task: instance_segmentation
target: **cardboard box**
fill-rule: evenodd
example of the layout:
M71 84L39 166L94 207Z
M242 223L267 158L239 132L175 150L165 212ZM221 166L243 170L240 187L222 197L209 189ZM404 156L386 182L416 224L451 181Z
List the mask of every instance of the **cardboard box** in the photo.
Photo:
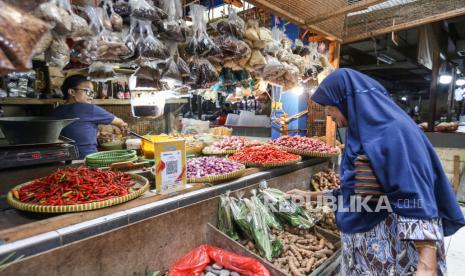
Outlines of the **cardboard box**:
M160 136L152 136L151 140L153 141L155 164L153 169L155 176L155 182L157 193L166 194L185 189L187 181L186 172L186 156L185 141L181 139L176 139Z

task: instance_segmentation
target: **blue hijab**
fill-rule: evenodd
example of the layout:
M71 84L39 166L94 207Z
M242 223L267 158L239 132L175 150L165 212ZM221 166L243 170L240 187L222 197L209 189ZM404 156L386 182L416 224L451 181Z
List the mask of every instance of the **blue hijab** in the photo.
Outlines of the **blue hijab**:
M378 180L383 187L393 211L401 216L412 218L423 219L441 218L445 236L453 235L459 228L465 225L465 220L452 190L451 185L429 140L411 118L393 101L384 87L373 79L352 69L337 69L325 79L311 98L320 105L337 107L348 119L348 128L345 149L341 164L341 188L339 192L342 196L343 206L348 207L350 203L349 196L354 195L355 174L354 169L354 162L358 155L365 154L371 162L372 169ZM387 217L387 210L378 213L360 212L342 212L336 211L337 224L343 233L356 233L368 231Z

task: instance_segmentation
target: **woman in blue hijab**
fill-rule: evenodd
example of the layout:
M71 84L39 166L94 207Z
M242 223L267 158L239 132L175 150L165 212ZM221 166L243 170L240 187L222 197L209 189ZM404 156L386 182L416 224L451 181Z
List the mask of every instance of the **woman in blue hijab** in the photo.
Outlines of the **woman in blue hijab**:
M340 200L336 214L337 225L341 232L343 259L341 270L342 275L404 275L416 273L416 275L446 275L446 269L443 237L454 234L458 229L465 225L465 220L435 151L427 138L415 123L390 97L385 88L372 78L351 69L338 69L326 77L312 97L313 101L326 107L328 114L335 120L339 127L347 127L347 135L345 148L340 167L341 188L332 192ZM364 200L369 208L359 210L349 209L354 198ZM377 206L389 207L376 210ZM300 194L291 190L291 194Z

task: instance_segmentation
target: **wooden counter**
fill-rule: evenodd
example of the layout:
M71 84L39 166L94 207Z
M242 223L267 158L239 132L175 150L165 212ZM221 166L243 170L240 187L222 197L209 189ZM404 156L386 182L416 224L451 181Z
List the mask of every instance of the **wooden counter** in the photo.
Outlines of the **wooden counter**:
M3 216L27 222L18 226L12 226L0 231L0 238L4 243L0 248L0 259L12 252L29 257L10 266L5 271L8 275L19 269L14 275L61 275L65 266L67 275L133 275L132 270L142 273L145 266L152 263L151 267L166 266L199 243L202 239L204 225L209 222L216 224L216 213L218 196L229 190L233 191L242 189L246 191L257 187L260 180L267 179L272 187L277 187L285 191L295 188L308 189L313 170L320 166L327 166L328 159L316 158L302 161L294 165L267 170L249 169L246 176L236 180L213 186L201 184L194 185L182 193L175 195L158 195L151 190L138 199L120 205L93 211L41 217L28 220L31 215L13 210ZM122 272L118 264L98 268L94 267L94 261L86 261L85 258L112 258L118 256L128 265ZM129 262L126 255L128 250L141 253L137 262L144 261L144 265ZM104 238L105 242L99 241L94 244L91 240ZM176 243L174 249L168 248L170 243ZM111 245L122 248L106 248ZM92 257L93 252L101 255ZM91 251L86 253L84 247Z

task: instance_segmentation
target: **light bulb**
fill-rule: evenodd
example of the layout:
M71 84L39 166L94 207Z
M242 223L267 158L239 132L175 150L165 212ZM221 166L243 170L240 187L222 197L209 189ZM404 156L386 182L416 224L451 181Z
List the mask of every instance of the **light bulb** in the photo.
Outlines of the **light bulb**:
M441 75L439 78L439 82L442 84L450 84L452 80L452 76L450 75Z
M459 86L465 85L465 79L463 78L459 79L456 80L456 85Z

